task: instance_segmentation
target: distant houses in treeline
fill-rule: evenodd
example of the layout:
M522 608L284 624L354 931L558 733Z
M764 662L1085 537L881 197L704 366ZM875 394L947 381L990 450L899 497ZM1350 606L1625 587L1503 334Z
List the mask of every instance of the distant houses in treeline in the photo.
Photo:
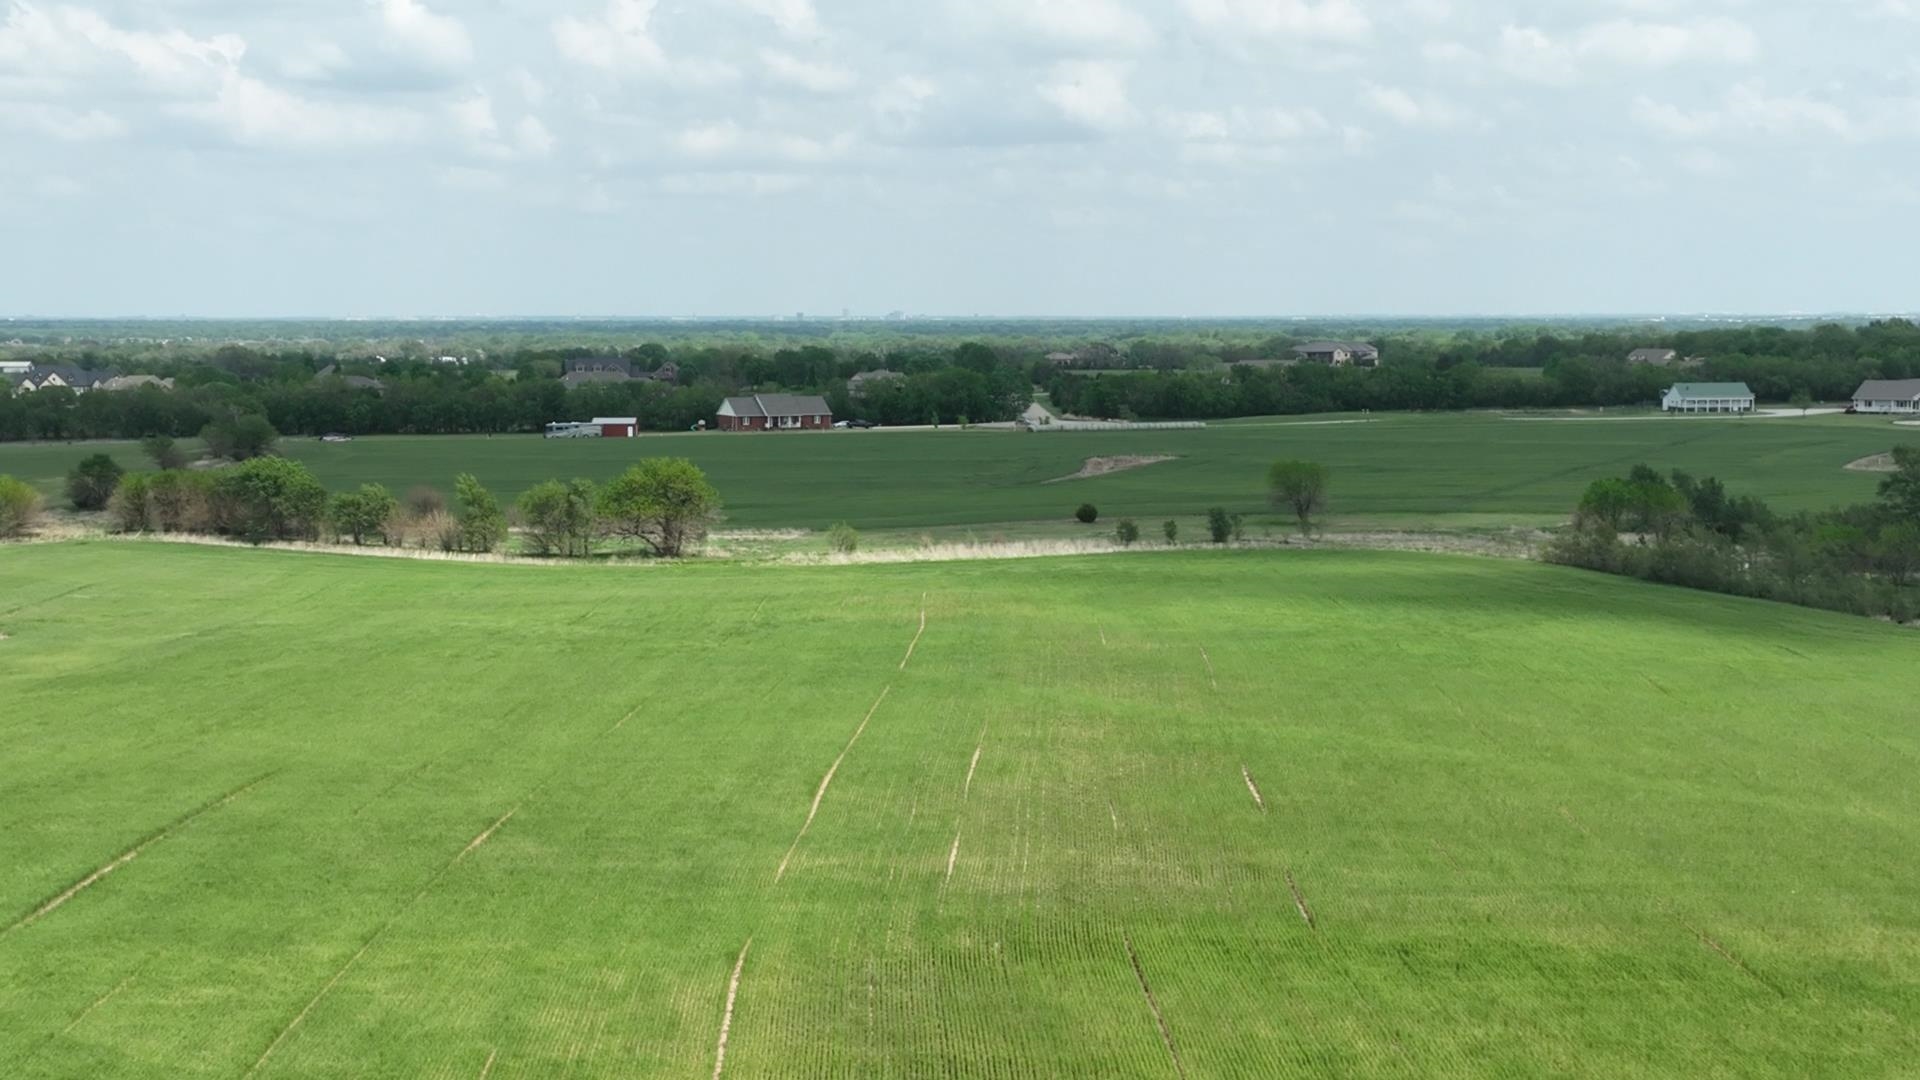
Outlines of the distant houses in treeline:
M122 392L150 387L170 392L174 387L174 380L150 375L121 375L111 372L90 371L71 366L10 363L0 370L0 385L4 385L9 393L15 396L51 389L67 389L79 395L93 391Z
M680 375L679 366L670 360L654 371L637 370L632 362L622 357L605 356L601 357L579 358L567 361L561 381L568 389L589 385L640 381L661 383L670 385L678 382Z

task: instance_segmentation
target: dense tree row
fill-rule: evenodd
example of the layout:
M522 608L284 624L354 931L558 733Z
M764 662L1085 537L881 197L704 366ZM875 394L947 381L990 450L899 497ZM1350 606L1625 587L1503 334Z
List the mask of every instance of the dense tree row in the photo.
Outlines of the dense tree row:
M1716 479L1699 480L1679 471L1666 477L1643 465L1625 477L1598 481L1587 490L1577 510L1574 527L1548 545L1549 560L1658 582L1911 622L1920 617L1920 457L1920 450L1904 447L1893 452L1898 471L1884 482L1878 502L1820 513L1778 516L1757 498L1731 498Z
M533 432L552 421L632 414L649 430L685 430L712 418L724 396L755 391L826 394L837 416L893 424L1003 421L1018 414L1039 384L1059 409L1083 415L1178 419L1332 411L1609 406L1652 403L1673 380L1747 381L1763 400L1845 400L1863 379L1920 377L1920 327L1901 319L1855 328L1829 324L1802 331L1757 327L1682 330L1401 329L1369 336L1387 358L1378 371L1232 364L1288 359L1297 336L1233 325L1107 343L1007 335L982 342L893 339L882 349L840 342L768 349L751 341L693 338L623 347L505 341L463 366L436 363L424 355L393 355L386 364L347 348L222 346L186 350L131 344L8 349L7 357L172 377L177 388L77 395L57 388L0 399L0 440L198 435L209 423L257 414L287 434L427 434ZM646 373L672 366L673 378L587 385L569 392L559 378L568 359L615 352ZM1628 351L1655 344L1703 361L1686 369L1628 365ZM355 389L343 379L317 377L327 368L380 380L380 389ZM882 368L902 375L849 392L849 377Z

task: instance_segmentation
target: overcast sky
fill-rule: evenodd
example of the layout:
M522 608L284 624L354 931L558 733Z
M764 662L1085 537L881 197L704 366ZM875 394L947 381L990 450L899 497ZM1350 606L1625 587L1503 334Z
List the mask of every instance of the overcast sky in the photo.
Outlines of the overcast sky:
M0 313L49 315L814 314L1206 315L1885 311L1920 309L1920 0L531 0L0 0Z

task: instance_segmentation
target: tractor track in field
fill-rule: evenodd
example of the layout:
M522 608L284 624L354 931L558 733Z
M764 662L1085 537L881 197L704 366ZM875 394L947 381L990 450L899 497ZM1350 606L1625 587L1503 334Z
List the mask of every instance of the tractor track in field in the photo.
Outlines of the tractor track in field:
M899 666L900 671L906 671L927 628L927 615L925 605L926 596L923 594L921 610L919 616L919 628L911 641L904 657Z
M1144 998L1150 1010L1161 1038L1178 1076L1184 1080L1187 1074L1169 1025L1151 989L1143 966L1129 935L1123 935L1126 952Z
M1210 656L1204 647L1200 647L1199 650L1206 668L1209 679L1210 685L1213 690L1218 691L1219 688L1214 667L1211 661Z
M948 857L943 885L950 883L955 867L961 840L961 833L957 831L952 843Z
M490 1052L478 1076L478 1080L487 1080L491 1074L498 1056L498 1049L496 1048Z
M289 1021L242 1076L249 1077L259 1072L280 1048L302 1025L306 1019L386 933L417 905L451 871L487 842L518 813L520 806L508 811L479 834L428 879L422 887L383 921L319 990Z
M782 880L793 856L813 823L822 802L838 769L888 696L892 688L890 684L884 688L839 755L829 767L818 788L803 824L779 866L774 880L776 884Z
M1694 934L1702 945L1719 956L1729 964L1750 979L1782 998L1788 995L1777 985L1753 970L1737 955L1730 950L1722 943L1702 930L1684 923L1685 929Z
M720 1080L723 1072L736 1003L748 954L753 940L751 935L742 947L732 971L725 1001L724 1010L717 1039L714 1068L712 1074L713 1080Z
M115 871L130 863L146 850L182 830L201 817L227 805L248 793L276 774L277 770L263 775L181 816L150 834L122 853L85 876L62 892L47 900L0 931L0 938L27 927L52 913Z
M1317 930L1317 922L1290 868L1282 872L1298 912L1310 930Z
M1245 783L1257 807L1262 814L1266 814L1268 809L1260 790L1248 767L1243 764L1241 769Z
M70 1033L92 1014L122 992L135 980L136 976L130 974L110 990L96 999L72 1019L58 1034L62 1036Z

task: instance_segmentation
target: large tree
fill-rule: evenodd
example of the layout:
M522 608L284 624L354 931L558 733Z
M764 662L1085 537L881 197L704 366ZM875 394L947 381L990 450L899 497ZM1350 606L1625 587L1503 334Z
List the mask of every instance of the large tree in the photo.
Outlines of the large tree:
M1270 469L1268 479L1271 501L1276 509L1293 512L1302 535L1310 535L1314 525L1314 517L1326 508L1330 473L1325 465L1315 462L1291 460L1276 462Z
M1880 497L1883 505L1893 517L1901 521L1920 524L1920 447L1902 446L1894 449L1892 455L1897 471L1880 484Z
M598 510L607 530L618 536L641 541L659 557L676 558L703 539L720 512L720 498L702 471L689 460L674 458L654 458L641 461L601 490Z

